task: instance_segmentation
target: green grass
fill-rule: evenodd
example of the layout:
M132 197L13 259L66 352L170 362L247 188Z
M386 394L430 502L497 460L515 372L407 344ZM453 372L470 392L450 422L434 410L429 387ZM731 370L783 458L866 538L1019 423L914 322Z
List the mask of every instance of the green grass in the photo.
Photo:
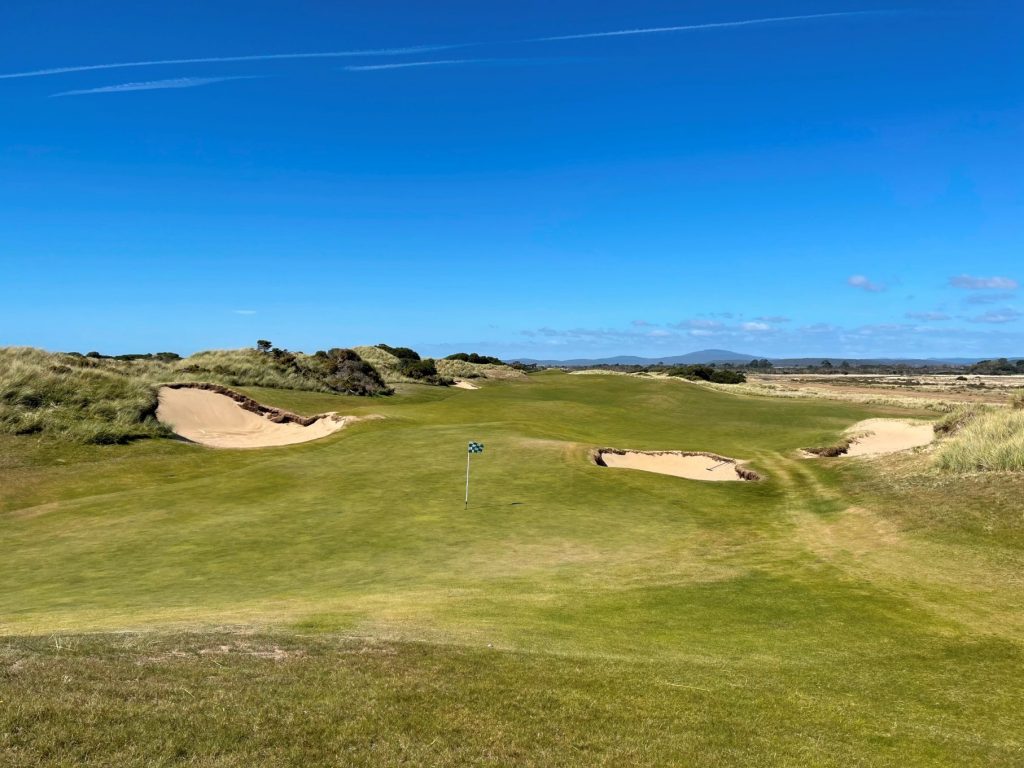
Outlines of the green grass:
M1024 759L1018 721L1024 684L1019 572L1024 564L1024 530L1014 485L1001 476L957 480L931 469L926 455L876 461L799 459L799 447L832 443L852 423L876 415L922 416L867 404L736 395L680 382L621 376L571 376L552 372L466 391L400 384L395 398L369 399L246 387L257 400L302 413L383 414L318 442L256 451L215 451L162 439L125 446L84 446L37 438L0 436L0 764L313 765L1020 765ZM767 479L759 483L705 483L592 465L587 451L604 444L643 450L703 450L746 460ZM466 441L485 442L485 454L473 457L473 501L462 509Z

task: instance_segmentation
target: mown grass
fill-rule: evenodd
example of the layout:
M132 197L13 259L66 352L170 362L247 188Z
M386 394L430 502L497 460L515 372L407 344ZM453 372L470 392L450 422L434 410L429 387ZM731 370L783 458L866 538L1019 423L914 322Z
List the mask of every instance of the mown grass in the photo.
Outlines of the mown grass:
M0 437L0 635L0 764L382 765L1018 765L1024 757L1018 722L1024 684L1019 574L1024 561L1024 524L1007 476L956 478L929 468L927 455L877 461L799 459L799 447L832 442L856 421L898 412L865 404L733 395L679 382L623 376L572 376L551 372L468 391L400 384L395 398L369 399L246 387L255 399L295 411L385 415L310 444L257 451L216 451L160 439L126 446L82 446L36 437ZM586 460L590 448L608 444L643 450L707 450L748 461L768 478L761 483L707 484L646 473L601 469ZM468 439L487 445L474 459L471 508L461 504Z

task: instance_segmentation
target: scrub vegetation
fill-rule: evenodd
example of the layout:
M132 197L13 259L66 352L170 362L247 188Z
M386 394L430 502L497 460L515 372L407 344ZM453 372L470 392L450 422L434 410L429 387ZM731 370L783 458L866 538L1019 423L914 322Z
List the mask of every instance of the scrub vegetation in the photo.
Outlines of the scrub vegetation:
M299 413L383 414L312 443L259 450L213 450L162 439L111 446L84 445L43 435L0 437L0 765L581 765L1017 766L1024 758L1019 718L1024 704L1024 616L1020 604L1024 527L1019 504L1020 474L954 474L935 468L930 451L823 463L799 458L800 446L831 444L852 424L871 417L934 418L933 412L833 400L759 397L661 378L568 375L553 371L466 390L401 385L394 397L371 399L306 390L242 387L254 400ZM592 448L609 444L640 451L705 451L743 458L765 478L759 483L708 483L644 472L610 472L587 460ZM487 451L473 458L471 505L463 501L467 440L485 442Z

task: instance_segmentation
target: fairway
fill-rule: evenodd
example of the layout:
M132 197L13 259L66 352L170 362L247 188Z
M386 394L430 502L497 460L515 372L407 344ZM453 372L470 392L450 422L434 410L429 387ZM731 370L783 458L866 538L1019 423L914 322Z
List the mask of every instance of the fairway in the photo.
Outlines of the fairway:
M392 398L363 398L245 387L261 403L304 414L379 415L312 442L257 450L212 449L164 438L120 446L90 446L0 435L0 763L101 761L106 764L297 765L333 760L353 765L478 764L1020 765L1024 617L1020 609L1024 535L1012 476L954 485L926 472L914 451L876 459L803 459L799 449L834 442L852 423L875 417L933 419L929 412L845 402L736 395L676 380L574 375L551 371L520 380L486 382L476 391L401 384ZM760 482L709 482L595 466L589 452L607 445L634 451L689 451L743 457ZM463 509L466 443L473 439L487 446L473 461L473 501ZM115 706L127 694L138 704L132 717Z

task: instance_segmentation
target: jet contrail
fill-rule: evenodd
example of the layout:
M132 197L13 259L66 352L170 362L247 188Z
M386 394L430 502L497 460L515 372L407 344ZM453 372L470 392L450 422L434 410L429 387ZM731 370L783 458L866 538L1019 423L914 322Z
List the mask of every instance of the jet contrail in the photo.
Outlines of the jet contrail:
M804 20L808 20L885 13L890 11L846 11L838 12L762 18L724 22L716 22L676 26L628 29L613 31L574 34L526 39L518 42L549 42L596 38L664 33L708 29L746 26Z
M459 45L435 45L402 48L281 54L260 54L240 56L168 59L60 67L14 73L0 74L0 79L8 79L47 76L89 71L185 64L218 63L301 59L404 55L430 52L453 48L464 47Z
M396 56L456 49L513 43L538 43L636 35L642 35L769 24L793 21L848 17L864 15L876 15L893 11L846 11L839 12L811 14L663 27L642 28L541 37L509 41L473 42L457 44L441 44L367 50L269 54L170 59L59 67L12 73L0 74L0 79L10 79L56 75L90 71L186 64L220 63L327 58L380 56Z
M50 97L58 97L106 93L118 93L149 90L196 87L221 82L242 79L254 79L261 76L226 76L224 77L208 77L202 78L188 77L150 81L126 83L87 89L72 90L53 94Z
M491 59L450 59L446 60L431 60L368 65L352 65L343 67L347 71L366 71L385 70L436 65L450 65L491 61Z

